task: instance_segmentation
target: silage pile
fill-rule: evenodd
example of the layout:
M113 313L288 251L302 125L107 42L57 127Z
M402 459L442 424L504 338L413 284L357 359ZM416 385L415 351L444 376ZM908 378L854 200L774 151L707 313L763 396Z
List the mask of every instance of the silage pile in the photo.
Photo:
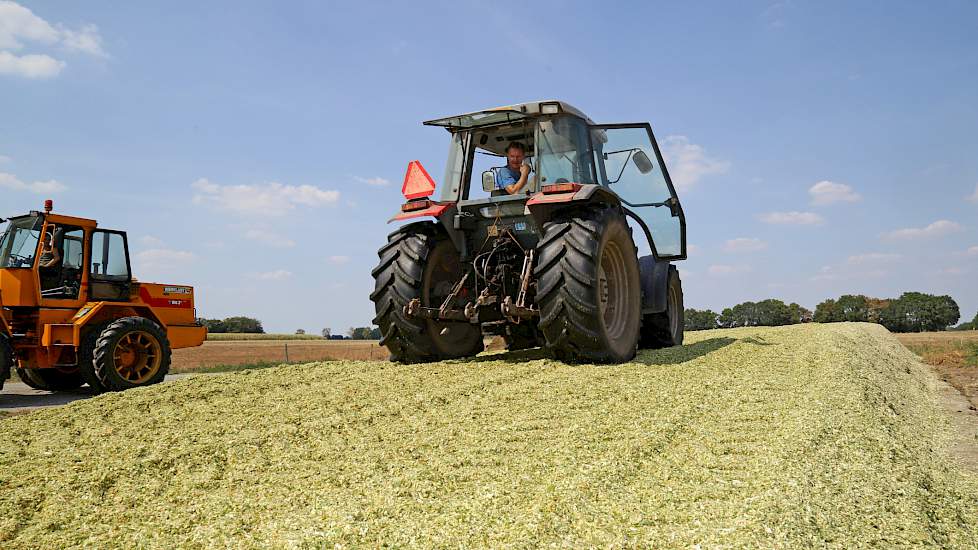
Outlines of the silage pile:
M684 348L642 352L635 363L621 366L570 366L529 353L426 365L342 362L201 377L94 399L0 421L0 547L207 547L446 546L458 547L515 546L796 547L929 546L978 547L978 483L952 465L944 453L947 425L931 394L929 374L883 329L874 325L844 324L691 333Z

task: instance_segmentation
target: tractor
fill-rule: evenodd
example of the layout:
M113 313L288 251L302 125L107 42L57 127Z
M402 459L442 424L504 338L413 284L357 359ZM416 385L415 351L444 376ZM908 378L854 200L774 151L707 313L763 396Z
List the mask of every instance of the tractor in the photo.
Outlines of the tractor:
M379 265L373 270L375 317L393 361L422 362L471 356L484 350L484 336L502 336L509 351L543 346L561 361L616 363L632 360L638 348L659 348L683 344L683 286L674 261L686 259L685 216L649 123L598 124L564 101L540 101L501 107L427 121L423 125L445 128L452 137L439 199L432 198L436 184L418 160L410 162L402 189L406 201L390 221L415 220L392 232L379 252ZM517 152L524 152L527 170L520 187L500 176Z
M132 277L126 232L99 228L95 220L55 214L52 201L47 200L43 213L38 211L4 220L6 227L0 238L0 389L14 368L21 381L37 389L55 391L73 390L87 384L93 392L118 391L160 382L169 370L172 349L199 346L206 337L206 329L195 322L194 291L190 286L139 282Z

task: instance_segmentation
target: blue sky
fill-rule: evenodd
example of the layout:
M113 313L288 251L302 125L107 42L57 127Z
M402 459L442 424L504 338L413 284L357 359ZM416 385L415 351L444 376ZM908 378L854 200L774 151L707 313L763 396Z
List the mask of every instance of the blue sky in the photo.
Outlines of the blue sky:
M255 315L272 331L344 329L369 323L374 254L392 228L384 223L401 204L400 185L408 161L418 158L439 181L448 145L446 131L420 126L421 120L505 104L552 97L573 103L599 122L650 121L665 151L687 215L690 259L680 264L687 307L719 309L742 301L775 297L813 307L824 298L852 292L888 298L910 290L953 295L968 320L978 311L978 37L973 31L978 12L975 3L847 2L631 3L541 2L523 9L485 3L8 2L0 2L0 217L37 208L50 196L60 212L97 218L102 225L129 231L135 274L143 280L194 284L198 289L198 313L205 316Z

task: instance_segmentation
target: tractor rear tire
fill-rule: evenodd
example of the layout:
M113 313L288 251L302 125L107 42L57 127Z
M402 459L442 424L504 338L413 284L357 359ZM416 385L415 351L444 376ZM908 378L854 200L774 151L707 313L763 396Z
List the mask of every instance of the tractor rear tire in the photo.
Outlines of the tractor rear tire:
M35 389L46 391L64 391L77 389L85 383L78 369L71 371L63 371L56 368L34 369L25 369L17 368L17 374L25 384Z
M637 251L623 213L615 207L594 207L555 218L543 226L543 236L537 246L539 260L534 271L537 279L536 301L541 311L540 325L548 348L558 358L564 361L610 363L626 362L634 357L639 337L641 314L641 291Z
M0 389L1 391L5 383L10 378L11 369L15 366L16 362L13 349L5 335L0 334Z
M390 360L405 363L424 362L473 356L484 350L481 327L464 322L447 322L409 317L405 312L405 306L414 299L419 299L423 307L439 307L463 274L458 252L453 244L433 223L422 222L405 226L389 235L387 244L378 251L379 264L372 272L376 285L370 299L375 303L376 318L372 321L380 328L382 335L381 344L390 350Z
M670 266L667 283L667 308L664 312L644 315L640 346L647 349L656 349L682 345L684 337L684 307L682 286L678 271L674 267Z
M106 391L120 391L136 387L148 386L162 381L169 369L171 358L171 350L165 331L156 323L143 317L123 317L109 324L99 335L94 351L94 362L95 374Z

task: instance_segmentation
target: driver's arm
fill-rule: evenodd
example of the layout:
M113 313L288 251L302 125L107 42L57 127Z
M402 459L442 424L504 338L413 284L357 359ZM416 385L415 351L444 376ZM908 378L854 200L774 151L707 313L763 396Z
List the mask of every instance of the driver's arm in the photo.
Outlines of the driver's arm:
M47 262L41 265L40 267L52 267L58 265L61 259L59 250L55 246L51 251L51 255L52 255L51 259Z
M515 194L521 191L526 184L529 176L530 168L527 164L520 165L520 178L516 183L506 186L505 189L509 195Z

